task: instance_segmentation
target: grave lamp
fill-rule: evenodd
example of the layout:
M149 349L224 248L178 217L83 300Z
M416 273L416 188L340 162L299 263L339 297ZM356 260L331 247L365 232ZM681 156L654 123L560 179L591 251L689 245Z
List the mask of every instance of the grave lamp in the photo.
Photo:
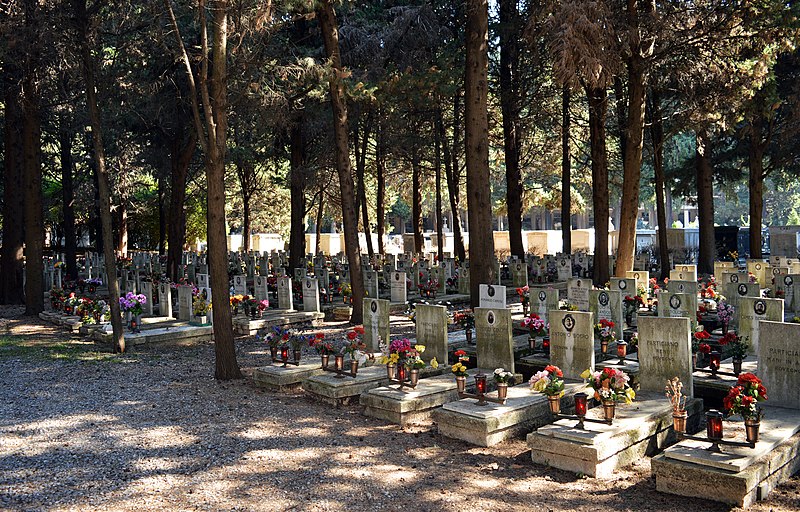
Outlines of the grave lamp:
M722 440L723 436L723 415L720 411L712 409L707 412L706 411L707 433L708 440L715 442Z
M486 394L486 374L478 373L480 374L475 375L475 379L476 393L479 394Z
M543 340L542 346L543 350L546 354L549 354L550 350L550 338L546 336Z
M714 350L709 353L709 367L711 371L712 376L716 376L716 375L720 368L721 364L721 354L718 350Z
M625 358L627 354L627 342L623 341L617 341L617 354L619 358L618 365L625 365Z
M281 359L285 361L288 360L289 352L288 346L282 346L281 349Z

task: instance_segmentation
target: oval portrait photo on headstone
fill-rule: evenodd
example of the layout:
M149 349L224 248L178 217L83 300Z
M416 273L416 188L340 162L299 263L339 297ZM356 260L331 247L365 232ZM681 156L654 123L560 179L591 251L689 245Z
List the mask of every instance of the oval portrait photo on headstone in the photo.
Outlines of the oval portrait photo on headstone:
M495 293L496 293L494 287L490 285L489 285L487 289L487 295L490 297L494 297Z
M544 291L540 291L538 295L539 301L541 302L545 302L546 298L546 294Z
M767 305L765 301L761 300L759 300L754 302L754 311L756 315L763 315L765 314L767 309Z
M640 280L640 275L639 273L635 273L634 275L634 279L638 280L639 278Z
M598 297L598 303L602 306L606 306L608 305L610 300L609 296L607 292L601 292Z
M574 318L571 314L566 314L562 320L562 324L567 331L570 332L574 329L576 322Z
M784 279L784 284L787 286L792 286L793 284L793 278L790 276L786 276Z
M677 295L672 295L669 302L671 308L675 310L679 309L681 305L681 300L679 296Z
M730 277L730 282L733 283L737 283L739 282L739 278L738 274L732 274Z
M579 279L576 283L577 288L578 287L581 287L582 285L581 279L580 281Z
M747 294L747 288L746 284L740 284L737 289L738 294L741 296L746 296Z
M310 289L312 284L310 280L306 280L306 288L309 288Z
M487 321L488 325L494 325L495 321L495 316L493 312L491 311L490 310L487 314Z
M621 280L619 281L618 282L618 286L620 290L624 290L627 288L627 284L626 281L622 280Z
M758 262L755 266L755 269L758 271L760 271L762 268L761 264L759 263Z
M376 313L378 308L377 302L373 300L370 305L370 309L372 313Z

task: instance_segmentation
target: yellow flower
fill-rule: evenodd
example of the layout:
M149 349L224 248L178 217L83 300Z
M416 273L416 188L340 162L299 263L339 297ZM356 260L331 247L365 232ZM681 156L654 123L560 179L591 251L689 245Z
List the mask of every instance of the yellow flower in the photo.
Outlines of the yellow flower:
M584 379L588 379L591 377L592 373L591 369L587 369L582 373L581 373L580 377Z
M415 345L414 348L420 354L424 352L426 347L423 345Z
M635 391L631 388L627 388L625 391L625 402L629 404L635 399Z
M433 358L430 362L430 366L435 369L437 369L439 365L438 360L437 362L436 358Z
M548 383L549 382L545 379L538 379L540 380L536 381L532 387L534 391L541 392L547 387Z
M389 363L392 364L396 364L399 360L399 354L395 353L391 353L389 357Z

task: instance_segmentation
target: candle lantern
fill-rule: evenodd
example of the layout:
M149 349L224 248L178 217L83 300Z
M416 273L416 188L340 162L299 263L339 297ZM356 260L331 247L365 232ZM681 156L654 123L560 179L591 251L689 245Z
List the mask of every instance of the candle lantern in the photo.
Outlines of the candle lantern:
M713 409L706 412L707 432L707 436L710 441L720 441L723 437L723 414L719 411Z
M549 337L545 337L543 340L542 345L543 351L547 354L549 354L550 350L550 341Z
M625 365L625 358L627 354L627 342L623 341L618 341L617 346L617 354L620 359L619 360L618 364Z
M715 376L719 370L721 365L721 352L714 350L709 353L709 367L713 376Z
M476 392L479 394L486 394L486 375L481 373L480 373L475 376L475 380Z

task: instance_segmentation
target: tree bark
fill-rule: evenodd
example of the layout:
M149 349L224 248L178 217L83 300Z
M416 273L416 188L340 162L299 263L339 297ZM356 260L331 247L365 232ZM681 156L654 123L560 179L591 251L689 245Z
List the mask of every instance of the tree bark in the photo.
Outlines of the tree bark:
M378 242L378 250L381 255L385 255L385 248L383 238L385 231L385 189L386 185L385 180L385 140L383 132L383 125L379 120L376 147L376 182L377 187L376 196L376 227Z
M696 170L699 237L698 274L713 274L713 264L715 253L714 220L713 171L711 160L712 153L710 140L706 127L696 131Z
M608 282L609 274L608 226L609 220L608 177L605 124L607 109L607 94L605 89L589 87L587 93L589 108L590 141L592 165L592 186L595 238L595 249L593 283L597 286L603 286Z
M22 116L20 100L21 91L17 85L19 68L8 62L6 81L4 98L5 112L4 135L4 163L3 226L2 251L0 255L0 281L2 288L2 304L24 304L23 283L23 252L24 234L23 230L24 216L23 212L24 204L22 191L22 138L21 134Z
M305 252L305 214L306 210L305 195L306 182L305 169L305 142L303 136L303 115L297 115L290 129L290 195L291 217L290 226L289 261L290 268L294 269L299 267L301 259Z
M24 4L26 37L27 41L23 63L22 102L22 145L23 167L22 178L24 194L25 264L25 302L27 315L37 315L44 310L43 254L44 240L41 153L41 120L39 79L38 75L40 66L38 37L39 23L37 9L38 2L34 0L25 0Z
M658 233L660 280L668 279L670 270L668 240L667 231L669 227L667 223L665 188L665 179L663 163L663 153L664 137L660 106L660 97L656 91L651 91L651 122L650 126L653 149L653 163L655 180Z
M571 161L570 138L570 126L571 122L570 109L570 99L571 93L568 85L562 86L562 161L561 165L562 169L561 192L561 214L563 247L562 252L569 255L572 251L571 242Z
M479 285L495 282L492 212L488 152L488 0L467 0L465 86L465 148L467 175L468 216L470 235L469 253L470 257L470 291L472 307L478 307Z
M422 202L421 179L421 171L418 154L415 150L411 157L412 171L412 222L414 238L414 254L421 254L424 249L424 239L422 231Z
M438 128L442 144L445 172L450 208L453 219L452 226L454 241L455 256L461 262L465 261L466 257L461 228L461 224L459 210L460 196L460 173L458 169L457 147L456 142L458 139L456 135L456 122L454 121L454 139L452 155L450 149L450 145L447 138L441 111L438 112Z
M128 221L127 202L125 197L119 197L120 201L117 210L117 253L123 257L127 257L128 239Z
M435 129L435 135L434 139L435 145L435 159L434 163L435 175L435 196L436 210L435 214L436 218L437 246L437 253L438 261L442 263L444 256L444 243L443 222L442 201L441 178L441 139L438 129Z
M62 118L59 134L60 155L62 190L62 205L66 272L69 279L76 280L78 276L77 265L77 241L75 227L73 176L72 143L72 132L68 121Z
M329 88L334 121L334 134L337 169L340 185L340 191L345 238L345 247L349 265L353 298L351 322L355 324L362 324L363 314L362 309L364 290L358 235L358 228L355 210L354 186L351 171L349 152L347 121L347 107L343 81L343 74L339 46L338 26L331 0L321 0L316 7L316 14L320 24L326 55L331 62L333 70L329 77Z
M748 181L749 195L749 211L750 221L749 236L750 258L757 259L762 258L762 243L761 228L763 220L763 185L765 175L763 165L764 152L765 146L762 141L763 118L760 112L754 115L750 123L748 154L749 177Z
M375 254L372 242L370 225L369 221L368 200L367 202L365 177L366 171L366 160L368 149L368 145L370 134L370 120L369 115L362 131L363 135L360 144L361 147L359 151L359 141L357 137L355 145L357 149L356 154L356 172L358 180L358 194L357 203L361 204L361 212L362 224L365 235L368 254L371 259Z
M243 191L243 231L242 236L243 250L246 255L250 250L251 217L251 206L252 192L248 191Z
M106 272L108 277L109 303L111 315L113 345L118 352L125 352L126 348L119 304L119 285L117 279L116 256L114 251L109 180L108 171L106 167L100 112L98 106L95 79L94 61L91 52L92 24L86 6L86 0L72 0L78 28L78 39L82 62L82 68L86 91L87 103L92 134L94 159L98 185L99 207Z
M188 140L184 141L183 133L173 139L170 146L171 182L169 213L168 243L167 262L168 276L172 282L177 282L184 276L180 269L183 250L186 243L186 214L185 210L186 186L189 168L197 145L197 134L195 129L188 128Z
M512 255L524 258L525 252L522 237L522 195L521 172L519 166L521 141L523 137L520 120L520 84L518 68L519 64L519 42L521 38L517 0L500 0L499 7L500 28L499 32L500 44L500 95L505 157L506 187L506 195L510 249Z
M159 229L158 250L159 256L163 256L166 252L167 232L167 215L165 201L165 182L164 175L163 173L159 175L157 183L158 191L159 223Z
M324 186L320 185L319 196L319 200L317 210L315 232L316 237L315 240L314 254L319 255L321 251L321 241L322 225L324 209L324 201L325 197Z

